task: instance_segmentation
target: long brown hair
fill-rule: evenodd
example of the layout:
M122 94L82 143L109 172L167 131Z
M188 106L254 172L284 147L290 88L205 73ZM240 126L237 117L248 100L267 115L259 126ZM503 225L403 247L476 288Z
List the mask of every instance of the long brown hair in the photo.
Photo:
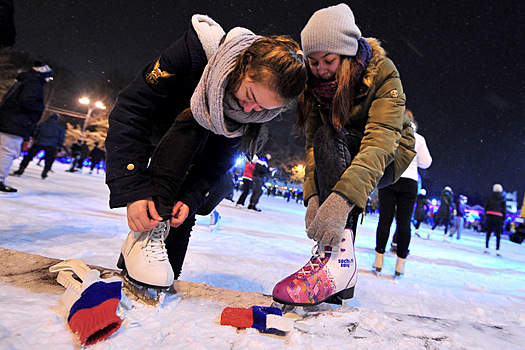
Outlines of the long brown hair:
M275 90L286 106L290 108L306 87L307 73L305 58L298 43L286 36L273 36L271 37L263 37L255 41L239 55L233 71L230 76L226 90L234 94L239 88L243 80L246 76L257 83L261 83ZM264 144L267 134L264 124L251 123L248 130L242 138L240 148L244 151L249 151L254 154Z
M336 74L337 89L332 102L331 119L332 123L337 130L340 130L349 120L354 103L355 96L359 88L365 67L363 62L355 57L341 56L341 64ZM307 88L304 93L300 96L297 110L296 129L303 131L307 120L308 114L315 100L310 91L311 87L308 83ZM308 66L309 81L315 78Z

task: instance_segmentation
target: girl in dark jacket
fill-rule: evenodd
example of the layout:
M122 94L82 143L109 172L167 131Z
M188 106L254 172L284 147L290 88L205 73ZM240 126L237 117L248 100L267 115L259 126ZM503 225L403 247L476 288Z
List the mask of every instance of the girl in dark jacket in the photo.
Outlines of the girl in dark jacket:
M493 192L488 197L485 203L486 229L486 242L485 253L489 253L489 242L492 231L494 232L496 237L496 252L497 256L501 256L499 251L500 247L500 240L506 213L506 205L505 198L503 195L503 187L499 184L493 184Z
M169 287L180 274L195 216L201 208L209 206L210 197L219 198L215 205L225 196L214 196L214 191L219 181L233 165L238 152L254 153L264 141L266 133L265 125L295 100L304 88L306 81L305 62L297 43L285 37L267 38L255 35L245 29L236 28L226 35L224 42L208 51L215 51L206 56L203 37L198 37L202 47L196 47L194 31L192 49L198 58L193 55L177 57L177 52L188 53L188 47L183 41L168 50L153 66L151 71L146 70L119 97L115 111L110 114L110 127L106 144L108 155L108 170L107 181L113 196L109 201L112 206L127 205L128 224L131 230L122 248L118 266L127 270L129 277L143 284L159 287ZM149 119L154 123L161 117L151 110L161 109L169 112L170 103L174 104L173 112L184 105L183 97L191 97L190 107L179 114L154 151L148 167L148 152L132 153L134 149L148 149L151 144L146 140L149 135L140 125L147 125ZM191 84L199 72L203 73L195 89ZM198 65L207 59L208 63L203 69ZM142 86L142 91L134 92L135 85ZM126 180L126 175L135 176L136 180ZM201 19L214 26L207 16ZM189 60L196 64L183 65ZM198 33L198 24L192 27ZM169 96L179 97L172 101Z

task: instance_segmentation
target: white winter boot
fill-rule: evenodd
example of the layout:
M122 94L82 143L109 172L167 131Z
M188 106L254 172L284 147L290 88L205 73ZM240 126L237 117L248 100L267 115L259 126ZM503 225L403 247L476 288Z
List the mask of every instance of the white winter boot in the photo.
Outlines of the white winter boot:
M353 239L353 232L349 229L345 229L341 243L337 246L313 246L318 249L313 254L312 258L301 269L279 282L273 289L273 299L278 302L288 305L297 305L302 306L313 305L317 305L323 302L341 304L343 300L353 298L355 285L357 280L357 268L355 257Z
M384 254L381 254L376 252L375 263L374 261L373 267L377 273L381 272L383 264Z
M160 288L168 288L173 284L174 278L174 273L169 261L164 241L168 235L170 226L168 221L161 221L152 231L138 232L131 231L128 235L121 249L121 254L117 266L126 271L130 279L138 283L149 287Z
M397 260L395 270L395 276L398 277L404 274L405 265L406 259L397 257Z

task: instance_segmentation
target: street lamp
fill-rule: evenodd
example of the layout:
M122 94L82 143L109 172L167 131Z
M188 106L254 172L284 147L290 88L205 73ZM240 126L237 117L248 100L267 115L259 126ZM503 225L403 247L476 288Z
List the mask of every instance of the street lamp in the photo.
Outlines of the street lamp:
M89 120L91 117L92 113L96 108L104 110L106 107L102 102L98 101L91 105L91 101L87 97L83 97L79 99L79 103L86 105L88 107L88 111L85 118L82 129L81 136L83 136L88 124Z

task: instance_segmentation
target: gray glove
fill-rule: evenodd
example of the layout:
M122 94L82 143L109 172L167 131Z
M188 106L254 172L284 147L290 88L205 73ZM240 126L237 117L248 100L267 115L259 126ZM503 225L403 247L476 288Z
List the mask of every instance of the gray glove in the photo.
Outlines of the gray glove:
M315 217L319 208L319 199L318 195L313 195L308 201L305 218L306 228L307 230Z
M348 216L354 205L349 202L339 194L332 192L320 207L314 219L307 230L308 237L318 242L322 245L336 246L341 242L342 236L347 222Z

